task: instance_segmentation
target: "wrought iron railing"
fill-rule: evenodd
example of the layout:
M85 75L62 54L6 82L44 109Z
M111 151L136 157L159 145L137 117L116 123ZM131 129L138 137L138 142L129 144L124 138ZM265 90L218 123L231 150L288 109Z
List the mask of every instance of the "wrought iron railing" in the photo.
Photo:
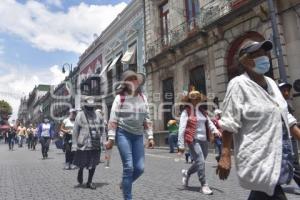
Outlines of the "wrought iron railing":
M160 53L165 49L168 49L173 46L181 42L192 35L198 33L206 27L236 9L240 6L252 0L211 0L210 2L200 8L200 14L193 18L181 24L170 30L167 35L160 36L155 39L155 41L147 45L147 59L153 58Z

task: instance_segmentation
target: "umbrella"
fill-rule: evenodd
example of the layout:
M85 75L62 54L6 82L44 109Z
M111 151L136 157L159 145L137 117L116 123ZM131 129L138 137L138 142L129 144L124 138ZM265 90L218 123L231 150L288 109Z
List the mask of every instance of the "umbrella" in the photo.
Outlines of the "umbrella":
M5 130L10 129L10 126L6 124L5 125L1 125L0 128L0 130Z

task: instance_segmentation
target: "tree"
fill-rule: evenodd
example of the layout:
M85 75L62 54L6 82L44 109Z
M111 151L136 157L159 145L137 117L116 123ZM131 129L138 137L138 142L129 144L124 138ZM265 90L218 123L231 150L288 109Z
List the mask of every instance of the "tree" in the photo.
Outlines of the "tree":
M3 120L7 120L10 114L11 115L12 113L12 108L9 103L4 100L0 100L0 113L1 121Z

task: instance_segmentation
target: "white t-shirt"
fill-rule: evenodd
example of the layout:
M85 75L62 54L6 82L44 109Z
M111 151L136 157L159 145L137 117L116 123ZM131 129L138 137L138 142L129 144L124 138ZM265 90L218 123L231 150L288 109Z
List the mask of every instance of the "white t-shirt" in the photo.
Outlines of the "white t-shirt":
M65 129L69 130L71 131L67 134L72 134L75 120L73 121L69 119L71 118L67 118L63 120L63 122Z
M45 124L44 122L42 125L42 130L41 137L50 137L50 132L51 124L49 123Z

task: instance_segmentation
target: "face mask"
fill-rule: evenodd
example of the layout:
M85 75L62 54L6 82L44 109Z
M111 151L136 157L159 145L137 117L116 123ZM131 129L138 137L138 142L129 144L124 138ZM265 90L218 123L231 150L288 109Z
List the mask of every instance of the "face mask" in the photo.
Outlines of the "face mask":
M270 65L269 58L266 56L262 56L254 59L255 64L254 71L258 74L262 74L260 75L264 74L269 71L270 67Z

